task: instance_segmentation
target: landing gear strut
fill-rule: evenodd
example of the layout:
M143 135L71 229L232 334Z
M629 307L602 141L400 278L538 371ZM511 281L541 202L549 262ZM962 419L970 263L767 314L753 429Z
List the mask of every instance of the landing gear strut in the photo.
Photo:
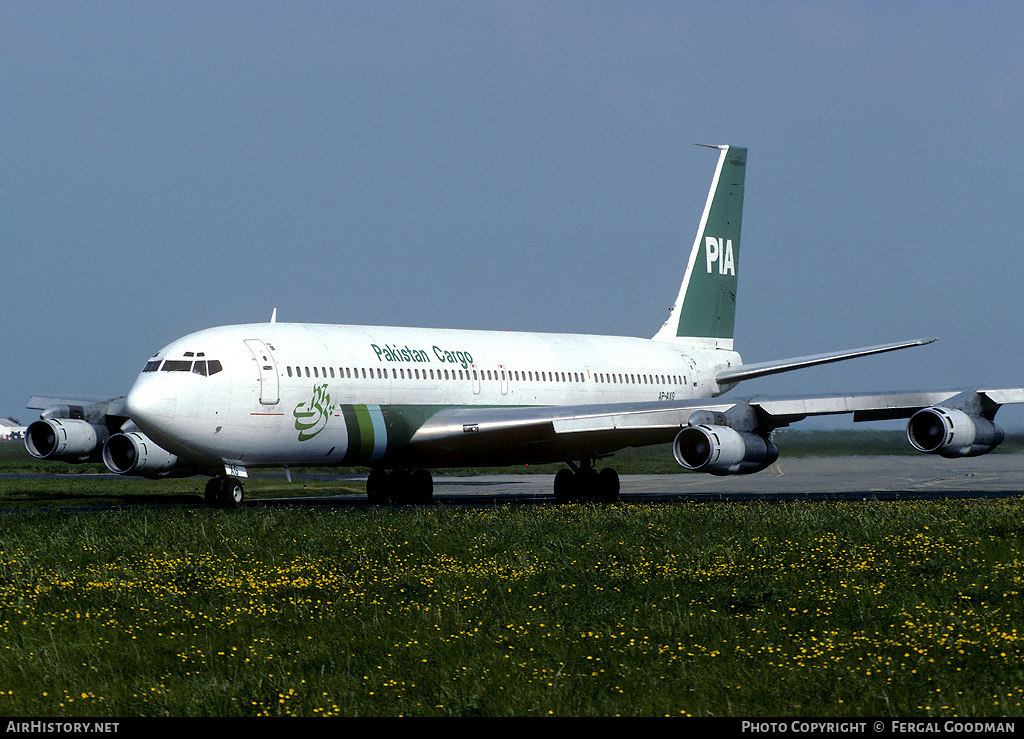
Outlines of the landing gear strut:
M244 501L244 486L238 478L230 477L223 478L215 477L209 480L206 485L204 498L207 505L213 508L235 508L241 506Z
M433 485L431 473L424 469L397 469L389 472L383 469L376 468L367 477L367 497L372 504L428 504L432 501Z
M619 498L619 480L617 472L610 467L597 471L592 460L584 459L579 466L569 463L571 468L565 468L556 473L554 481L554 492L556 500L561 503L578 502L616 502Z

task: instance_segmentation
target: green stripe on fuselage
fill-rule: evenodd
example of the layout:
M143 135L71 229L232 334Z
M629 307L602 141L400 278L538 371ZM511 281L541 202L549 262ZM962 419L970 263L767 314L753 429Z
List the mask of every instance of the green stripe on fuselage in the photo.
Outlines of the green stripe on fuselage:
M374 431L372 422L369 411L366 405L355 405L354 412L358 427L359 436L358 447L358 458L361 460L368 460L372 454L374 449Z

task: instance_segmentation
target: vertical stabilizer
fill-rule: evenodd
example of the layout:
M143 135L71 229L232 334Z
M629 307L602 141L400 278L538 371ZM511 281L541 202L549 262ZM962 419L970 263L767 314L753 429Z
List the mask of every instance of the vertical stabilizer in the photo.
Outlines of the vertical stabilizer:
M667 321L653 338L660 341L675 341L708 348L733 349L733 339L746 156L746 148L724 145L711 147L720 150L718 163L694 243L692 247L680 291Z

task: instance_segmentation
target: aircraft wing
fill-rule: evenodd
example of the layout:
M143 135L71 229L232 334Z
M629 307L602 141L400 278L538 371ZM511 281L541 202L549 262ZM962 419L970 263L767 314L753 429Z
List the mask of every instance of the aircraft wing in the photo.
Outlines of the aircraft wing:
M417 461L438 465L504 465L601 457L627 447L673 442L684 428L726 429L767 439L769 432L811 416L852 414L855 421L910 418L927 409L926 421L952 426L937 442L962 443L968 425L974 430L969 446L984 445L988 426L998 431L998 439L978 455L1000 443L1003 434L990 422L1002 404L1024 402L1024 388L949 390L783 397L756 396L744 399L706 399L596 405L501 408L491 407L450 409L437 412L412 435L409 448ZM919 430L924 446L930 442L924 437L939 434L935 428ZM942 449L925 449L912 442L921 451L943 453ZM958 426L956 441L952 431Z
M41 418L51 417L56 413L59 417L70 418L86 418L92 420L109 417L113 419L121 419L122 424L128 418L124 405L124 396L115 398L95 396L33 396L26 405L26 409L42 411Z
M737 383L741 381L827 363L835 362L929 344L937 340L933 337L872 346L849 350L811 355L789 359L741 365L720 371L716 376L718 383L723 386Z

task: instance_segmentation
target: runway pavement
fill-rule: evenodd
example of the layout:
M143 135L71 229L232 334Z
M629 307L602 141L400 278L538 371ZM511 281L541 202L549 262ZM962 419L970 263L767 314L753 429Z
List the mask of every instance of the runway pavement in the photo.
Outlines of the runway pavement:
M782 459L771 467L757 474L722 477L692 473L620 476L620 501L634 502L722 500L726 501L824 499L840 500L1010 497L1024 494L1024 454L992 454L984 457L948 460L928 455L906 456L849 456ZM553 476L532 474L457 476L434 474L434 503L469 504L553 504ZM342 502L341 498L320 498L308 500Z

